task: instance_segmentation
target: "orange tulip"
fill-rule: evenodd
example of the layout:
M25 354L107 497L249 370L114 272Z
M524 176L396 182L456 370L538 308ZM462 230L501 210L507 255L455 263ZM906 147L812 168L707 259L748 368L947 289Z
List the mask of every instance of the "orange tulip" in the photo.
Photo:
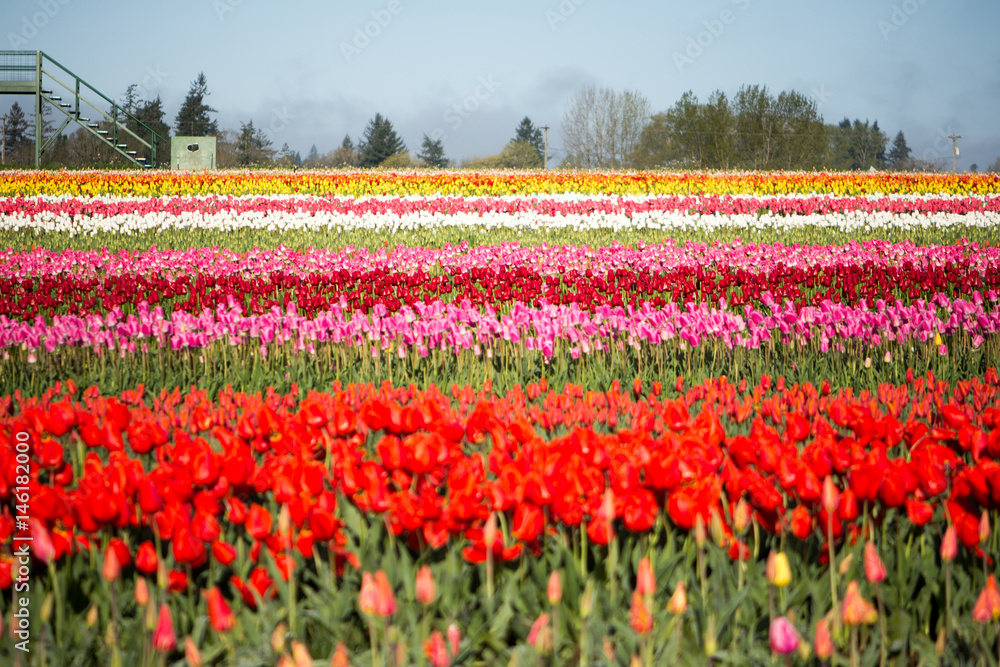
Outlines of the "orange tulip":
M848 585L842 605L842 620L845 625L852 626L863 624L871 624L875 623L878 617L877 612L873 606L861 596L857 581L851 580Z

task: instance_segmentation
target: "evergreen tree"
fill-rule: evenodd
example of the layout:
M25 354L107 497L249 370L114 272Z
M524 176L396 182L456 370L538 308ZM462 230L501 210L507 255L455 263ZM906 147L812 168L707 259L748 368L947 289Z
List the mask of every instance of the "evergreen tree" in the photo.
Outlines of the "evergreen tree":
M880 169L885 167L885 155L887 136L879 129L877 120L870 124L867 120L863 123L857 119L852 123L848 118L844 118L830 133L831 139L830 149L832 153L829 166L839 169L852 170L866 170L872 168Z
M200 72L198 76L192 83L190 89L174 121L178 136L215 136L219 134L217 121L210 119L209 114L218 111L206 104L205 99L209 94L205 74Z
M534 145L528 141L522 140L511 140L504 148L500 155L500 164L501 168L515 169L536 169L542 167L542 156L537 151Z
M358 155L353 142L348 134L346 134L341 145L331 155L329 161L329 166L336 168L349 167L357 166L358 160Z
M419 152L417 157L425 162L428 166L438 168L443 168L448 166L448 160L444 155L442 139L432 140L424 133L420 154Z
M277 166L288 169L299 166L296 155L285 142L282 146L277 156Z
M9 157L27 143L29 126L23 110L17 101L14 101L7 114L5 134L4 138L5 142L5 149Z
M237 142L237 153L239 166L260 166L269 164L273 160L274 152L270 139L266 136L262 129L254 128L252 120L247 123L241 123L240 133Z
M542 129L535 126L527 115L516 128L516 132L510 143L523 141L528 143L535 148L540 158L544 159L544 151L545 147Z
M169 161L169 143L170 129L166 122L161 99L158 95L155 99L144 102L134 111L135 121L129 120L127 125L135 134L148 143L152 143L152 136L150 130L158 135L156 147L156 155L157 163L165 163ZM151 151L142 145L138 155L147 159L147 164L152 164Z
M890 150L886 158L886 166L890 169L900 171L909 169L911 161L910 157L912 152L908 146L903 132L899 131L894 139Z
M407 151L402 139L398 137L390 121L378 114L369 122L359 147L360 158L359 166L363 168L376 167L393 155Z
M316 168L319 164L320 157L316 146L315 144L311 146L306 158L303 163L303 166L307 168Z
M1000 157L998 157L987 169L988 172L995 173L1000 173Z

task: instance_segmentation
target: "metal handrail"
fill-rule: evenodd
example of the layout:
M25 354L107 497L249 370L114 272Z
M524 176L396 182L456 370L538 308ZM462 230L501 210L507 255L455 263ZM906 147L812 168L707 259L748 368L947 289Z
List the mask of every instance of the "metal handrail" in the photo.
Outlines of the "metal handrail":
M137 165L149 167L156 165L157 144L164 145L166 140L152 128L87 82L43 51L22 51L0 50L0 83L34 82L38 99L46 101L67 116L60 130L72 119L103 141L111 143L113 149ZM103 135L81 121L81 103L91 107L110 122L111 137ZM142 146L150 151L150 164L144 164L118 147L119 130L130 136ZM51 81L66 90L65 97L73 96L76 101L73 109L56 102L53 97L63 97L62 93L55 95L53 90L46 91L43 76L47 76ZM99 105L99 100L103 100L110 106L112 113L107 113ZM143 130L149 133L148 141L136 133ZM135 123L136 132L126 124L125 120ZM21 76L6 78L3 73L17 74ZM63 78L67 75L72 80L70 84L64 83ZM46 60L52 64L51 68L43 66ZM87 96L81 95L81 86L85 88ZM8 59L14 61L9 64L2 62ZM38 151L36 147L36 163L38 158ZM29 65L29 59L34 62ZM119 115L125 116L120 120Z

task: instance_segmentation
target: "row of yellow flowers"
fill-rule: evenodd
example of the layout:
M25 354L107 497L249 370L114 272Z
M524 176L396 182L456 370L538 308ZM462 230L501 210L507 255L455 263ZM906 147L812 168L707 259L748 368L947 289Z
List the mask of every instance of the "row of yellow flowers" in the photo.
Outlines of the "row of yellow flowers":
M793 172L688 173L678 172L533 172L489 171L485 172L412 170L403 172L377 171L304 171L270 170L256 171L173 172L167 171L0 171L0 197L50 195L100 196L229 195L266 195L299 194L353 196L378 195L422 195L489 196L556 193L641 195L738 195L827 194L841 196L860 196L872 194L954 195L1000 195L1000 174L922 174L891 172L839 173Z

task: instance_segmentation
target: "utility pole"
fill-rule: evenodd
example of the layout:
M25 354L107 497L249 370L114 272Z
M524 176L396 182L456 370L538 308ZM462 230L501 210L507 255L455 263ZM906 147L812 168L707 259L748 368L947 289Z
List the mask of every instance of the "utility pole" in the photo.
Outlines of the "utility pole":
M3 119L2 126L2 134L0 134L0 164L5 164L5 150L6 128L7 115L5 113L2 118Z
M957 172L957 157L959 154L959 150L957 146L957 140L964 137L961 135L957 135L953 134L945 138L951 139L953 144L953 173Z
M548 169L547 164L547 146L548 142L547 139L547 135L549 128L548 124L547 126L543 126L544 134L544 162L543 160L544 169L546 170Z

